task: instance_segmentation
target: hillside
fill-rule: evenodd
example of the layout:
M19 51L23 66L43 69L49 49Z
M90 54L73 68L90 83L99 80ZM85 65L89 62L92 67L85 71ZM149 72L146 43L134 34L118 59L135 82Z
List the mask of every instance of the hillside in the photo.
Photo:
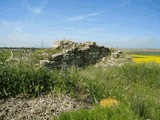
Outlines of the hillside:
M106 53L106 56L96 58L97 62L93 64L90 64L84 67L71 65L71 67L52 68L50 67L40 65L40 61L45 60L49 61L51 56L55 54L60 54L63 50L68 51L68 49L54 47L49 49L30 50L32 49L5 50L1 50L0 75L0 119L5 120L15 119L18 120L29 120L33 119L42 120L48 119L65 120L85 120L83 119L92 120L142 120L146 119L155 120L160 120L160 96L159 98L160 90L160 65L155 63L143 63L139 64L132 61L126 53L118 54L118 51L111 52L110 54ZM97 45L96 48L101 51ZM67 54L63 51L63 55ZM83 49L81 46L79 49ZM97 52L96 50L91 52ZM13 54L11 59L11 53ZM82 59L81 57L77 59Z

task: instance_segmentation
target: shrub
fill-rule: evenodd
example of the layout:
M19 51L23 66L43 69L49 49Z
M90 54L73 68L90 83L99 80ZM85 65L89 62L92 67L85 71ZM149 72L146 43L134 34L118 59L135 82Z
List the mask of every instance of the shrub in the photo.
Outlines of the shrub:
M1 65L0 76L0 98L4 98L10 96L14 96L22 93L24 94L37 95L43 92L46 92L52 90L52 88L54 85L54 77L53 79L52 74L48 69L42 68L40 68L36 69L28 65L13 65L6 63L2 66Z

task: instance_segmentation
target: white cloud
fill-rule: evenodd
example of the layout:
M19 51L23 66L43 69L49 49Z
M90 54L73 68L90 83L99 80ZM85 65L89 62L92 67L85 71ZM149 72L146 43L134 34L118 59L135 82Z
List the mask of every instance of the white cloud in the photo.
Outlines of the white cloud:
M43 11L43 10L47 3L47 0L41 0L38 2L36 3L41 3L41 4L34 6L30 4L28 0L23 0L23 3L24 5L28 11L28 12L33 14L40 15Z
M41 14L41 13L43 9L42 7L33 7L32 11L36 14Z
M119 3L118 6L123 7L130 3L132 1L130 0L123 0L123 2Z
M95 17L99 15L99 13L94 12L96 13L91 13L84 15L74 16L69 18L68 21L96 21Z
M3 25L2 20L0 20L0 27L4 26Z
M0 47L40 47L41 43L41 42L44 38L43 34L42 37L40 34L39 36L35 35L32 34L27 32L23 31L23 28L19 27L14 27L16 28L12 29L12 31L9 31L7 35L3 36L0 36Z
M42 40L44 40L44 43L51 43L48 46L53 44L54 40L65 38L67 39L83 41L83 40L88 41L95 41L101 45L105 45L109 47L124 47L124 48L128 47L137 48L137 47L142 48L146 48L144 47L150 48L156 46L155 40L152 37L148 36L143 36L143 35L135 37L131 36L124 35L111 34L108 28L106 27L95 27L89 28L65 27L57 27L47 26L43 25L26 23L18 21L14 22L9 21L1 20L1 22L3 25L2 29L0 29L1 33L5 33L4 35L0 36L0 46L32 46L32 47L41 45Z
M8 31L7 30L7 34L3 37L3 40L7 40L5 42L8 44L12 45L13 43L15 45L21 43L21 42L25 42L26 39L27 41L27 34L24 32L22 27L20 26L15 26L18 25L10 22L6 23L8 22L5 22L5 26L3 27L9 26L7 25L12 25L7 29L11 29Z
M18 26L14 29L14 32L18 32L19 33L23 32L22 27Z
M94 13L92 13L85 15L89 17L97 16L100 14L96 12Z
M68 19L70 21L78 21L85 20L86 17L84 16L75 16Z
M11 21L1 20L1 22L3 25L0 29L1 34L0 37L0 47L17 47L15 46L24 47L40 47L41 45L42 40L47 40L43 42L46 48L47 46L46 44L49 42L48 46L53 44L53 33L58 29L50 26L41 25L28 22L18 21Z
M153 42L154 44L154 41L152 37L146 36L129 37L119 36L115 36L115 37L113 35L107 36L107 38L111 39L101 43L102 44L110 47L119 48L150 48L154 47Z

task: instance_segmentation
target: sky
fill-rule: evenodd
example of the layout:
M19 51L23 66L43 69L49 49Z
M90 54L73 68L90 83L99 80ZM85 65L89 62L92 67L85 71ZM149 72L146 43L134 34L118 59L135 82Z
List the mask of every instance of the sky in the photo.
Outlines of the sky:
M99 45L110 47L127 48L160 48L160 0L0 0L0 47L49 47L53 46L54 42L58 40L64 40L62 39L71 40L76 42L95 41Z

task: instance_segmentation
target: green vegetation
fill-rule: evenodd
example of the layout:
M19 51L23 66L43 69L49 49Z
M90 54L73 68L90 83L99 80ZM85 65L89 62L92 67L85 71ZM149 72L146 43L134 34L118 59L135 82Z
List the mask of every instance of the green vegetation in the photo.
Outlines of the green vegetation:
M13 97L20 94L35 97L41 94L46 94L50 92L54 92L58 93L69 94L73 97L79 100L92 103L93 107L90 109L84 109L77 111L69 111L61 114L57 117L52 119L67 120L117 120L115 119L124 120L128 119L131 120L142 120L146 119L155 120L159 120L160 118L160 80L160 65L153 63L140 64L132 63L127 63L120 67L106 67L108 68L90 66L90 67L80 70L78 70L74 67L69 69L53 70L45 68L34 67L30 64L26 64L22 62L18 64L12 64L8 62L3 61L3 64L0 64L0 99L8 98L9 97ZM99 101L104 98L113 98L119 101L120 105L115 107L105 108L100 107Z
M11 54L10 55L10 51L6 50L0 50L0 61L4 61L8 59L9 58Z
M130 110L123 105L118 106L120 107L104 108L97 106L92 109L86 110L82 109L76 112L75 111L62 113L57 119L62 120L118 120L116 119L123 120L134 120L139 118L138 116L134 116L136 115Z
M153 56L151 55L156 56L160 56L160 52L158 51L132 51L128 52L128 54L132 54L143 55L148 55Z
M1 65L0 78L0 98L5 98L10 96L14 96L20 94L34 94L34 95L38 94L38 93L43 91L47 92L49 88L50 87L51 87L53 83L52 82L50 79L51 75L49 71L48 73L47 70L41 69L35 69L28 65L12 65L7 63L3 63L5 64ZM48 82L49 81L51 82Z
M124 119L151 119L155 120L160 119L160 112L159 114L160 109L159 98L158 93L160 93L159 85L160 81L160 66L156 64L137 64L129 63L119 68L115 67L109 68L104 69L106 70L102 70L102 68L98 68L94 69L92 67L83 71L83 75L87 76L89 80L89 78L95 79L95 84L100 84L101 82L102 90L98 89L94 91L100 92L98 91L103 91L104 94L98 93L101 95L95 99L99 100L105 97L114 98L120 101L125 107L118 106L120 108L112 110L115 111L111 115L109 119L116 119L113 117L117 116L117 118ZM76 120L82 117L84 117L83 110L82 111L74 112L65 113L60 116L60 119L64 117L70 117L66 120L72 119L76 119ZM86 110L86 119L90 119L94 116L94 112L92 115L92 110ZM98 116L102 114L101 112L97 112L96 115ZM110 114L106 111L103 116ZM106 120L106 118L101 118L100 116L101 120ZM124 115L123 113L122 115L120 111L124 111ZM87 118L87 116L92 116L91 118ZM134 113L133 117L131 114L133 114ZM120 117L119 113L122 116ZM99 111L101 110L96 110ZM129 113L127 112L130 111Z

